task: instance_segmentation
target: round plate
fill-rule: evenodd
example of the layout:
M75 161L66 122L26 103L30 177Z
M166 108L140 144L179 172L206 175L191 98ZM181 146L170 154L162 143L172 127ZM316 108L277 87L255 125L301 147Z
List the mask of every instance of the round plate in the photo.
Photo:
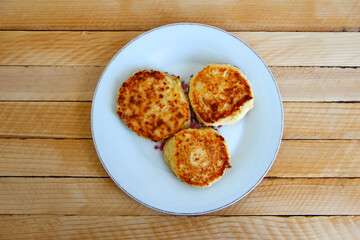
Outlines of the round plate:
M279 148L282 136L283 124L283 113L281 97L275 80L267 66L255 51L240 39L223 30L210 26L187 23L180 23L163 26L144 33L130 42L119 51L108 64L101 76L94 94L92 105L91 120L92 135L95 147L100 160L108 174L121 189L135 200L148 207L166 213L182 215L194 215L203 214L219 210L232 204L244 197L262 180L273 163ZM227 170L222 178L209 188L195 188L182 183L169 169L163 159L162 152L154 149L155 143L140 137L133 133L116 114L117 92L123 82L129 78L136 71L144 69L151 69L168 72L180 76L181 80L188 82L191 76L196 73L210 63L226 63L237 66L243 71L248 78L252 86L254 94L254 108L237 124L223 127L219 129L228 144L231 168Z

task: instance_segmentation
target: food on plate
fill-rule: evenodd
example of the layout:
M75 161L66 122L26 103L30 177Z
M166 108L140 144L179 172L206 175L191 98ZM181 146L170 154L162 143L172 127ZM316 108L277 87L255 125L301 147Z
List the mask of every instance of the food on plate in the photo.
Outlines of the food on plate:
M227 146L225 140L218 131L208 127L206 128L182 130L166 141L164 148L164 159L165 161L176 176L183 182L191 186L198 187L206 187L210 186L222 177L226 169L230 167L230 159Z
M126 124L130 129L140 136L153 141L158 142L163 140L185 128L190 127L190 112L188 99L181 86L181 82L179 77L163 72L151 70L143 70L133 73L135 74L124 82L118 92L117 99L117 114Z
M252 89L247 77L243 74L239 68L228 64L210 64L193 76L190 81L189 97L191 106L195 113L198 120L208 126L227 125L231 125L241 120L249 110L253 108L254 97Z

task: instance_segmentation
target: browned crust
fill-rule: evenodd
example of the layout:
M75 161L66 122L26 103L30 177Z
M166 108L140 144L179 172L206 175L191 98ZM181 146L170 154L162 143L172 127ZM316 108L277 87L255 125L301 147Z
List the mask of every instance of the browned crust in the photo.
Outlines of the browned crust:
M215 132L215 130L207 129L188 129L180 132L175 135L175 163L172 170L175 171L180 180L192 186L200 187L209 186L223 175L226 169L230 167L230 160L225 140L220 134ZM203 153L193 158L190 157L199 150Z
M175 81L180 81L178 77L169 75L158 71L150 70L151 71L144 70L137 72L125 82L122 85L118 92L118 100L117 113L120 118L123 119L127 126L141 137L157 142L161 141L181 130L185 123L190 120L189 113L189 106L181 97L180 92L182 89L175 84L171 84L166 78L166 76L170 77Z
M246 79L242 75L237 68L233 67L230 68L223 65L220 66L216 65L209 65L200 71L195 77L191 79L190 84L191 93L190 98L191 106L204 123L210 124L215 123L222 119L224 119L238 112L245 103L254 98L249 84ZM223 75L227 70L225 78Z

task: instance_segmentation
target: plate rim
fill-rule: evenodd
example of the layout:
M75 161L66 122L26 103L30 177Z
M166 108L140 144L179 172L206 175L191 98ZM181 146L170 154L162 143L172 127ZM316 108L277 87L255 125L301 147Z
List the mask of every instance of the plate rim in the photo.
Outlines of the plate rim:
M279 151L282 140L284 127L284 115L282 98L280 92L278 85L271 71L268 66L258 53L248 44L238 37L223 29L213 26L205 24L200 23L186 22L181 22L177 23L173 23L160 26L156 27L145 32L139 35L132 39L126 44L113 56L104 69L98 81L93 95L91 107L91 131L93 143L98 157L103 167L109 176L116 185L125 193L133 199L139 203L151 209L161 212L173 215L181 215L185 216L200 215L211 213L225 208L237 202L247 196L264 178L272 166L274 162ZM140 200L132 195L123 188L115 179L108 170L99 153L94 133L93 119L93 115L95 99L97 94L98 88L102 80L104 75L108 68L119 54L131 44L138 39L154 31L161 29L170 27L179 26L179 25L202 26L200 27L210 28L215 30L220 31L234 38L239 41L250 49L262 62L265 66L271 77L276 88L277 94L279 99L281 112L281 130L279 140L278 138L277 148L271 161L269 165L264 173L260 179L255 183L253 187L243 194L237 198L226 204L217 208L199 212L177 212L169 211L152 206Z

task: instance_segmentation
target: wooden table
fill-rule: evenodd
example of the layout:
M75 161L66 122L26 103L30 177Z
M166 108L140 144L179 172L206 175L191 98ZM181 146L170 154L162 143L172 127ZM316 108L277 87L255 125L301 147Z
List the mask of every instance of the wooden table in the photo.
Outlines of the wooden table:
M360 1L305 1L213 1L148 1L40 0L26 1L0 0L0 218L0 239L132 239L214 239L237 238L264 239L360 239L360 32ZM104 67L115 53L130 40L144 31L165 24L184 21L210 24L227 30L249 43L266 61L278 82L284 102L285 126L281 148L275 163L261 184L244 199L225 209L203 216L191 217L166 215L147 208L130 198L113 183L100 164L92 143L90 127L90 113L93 91Z

